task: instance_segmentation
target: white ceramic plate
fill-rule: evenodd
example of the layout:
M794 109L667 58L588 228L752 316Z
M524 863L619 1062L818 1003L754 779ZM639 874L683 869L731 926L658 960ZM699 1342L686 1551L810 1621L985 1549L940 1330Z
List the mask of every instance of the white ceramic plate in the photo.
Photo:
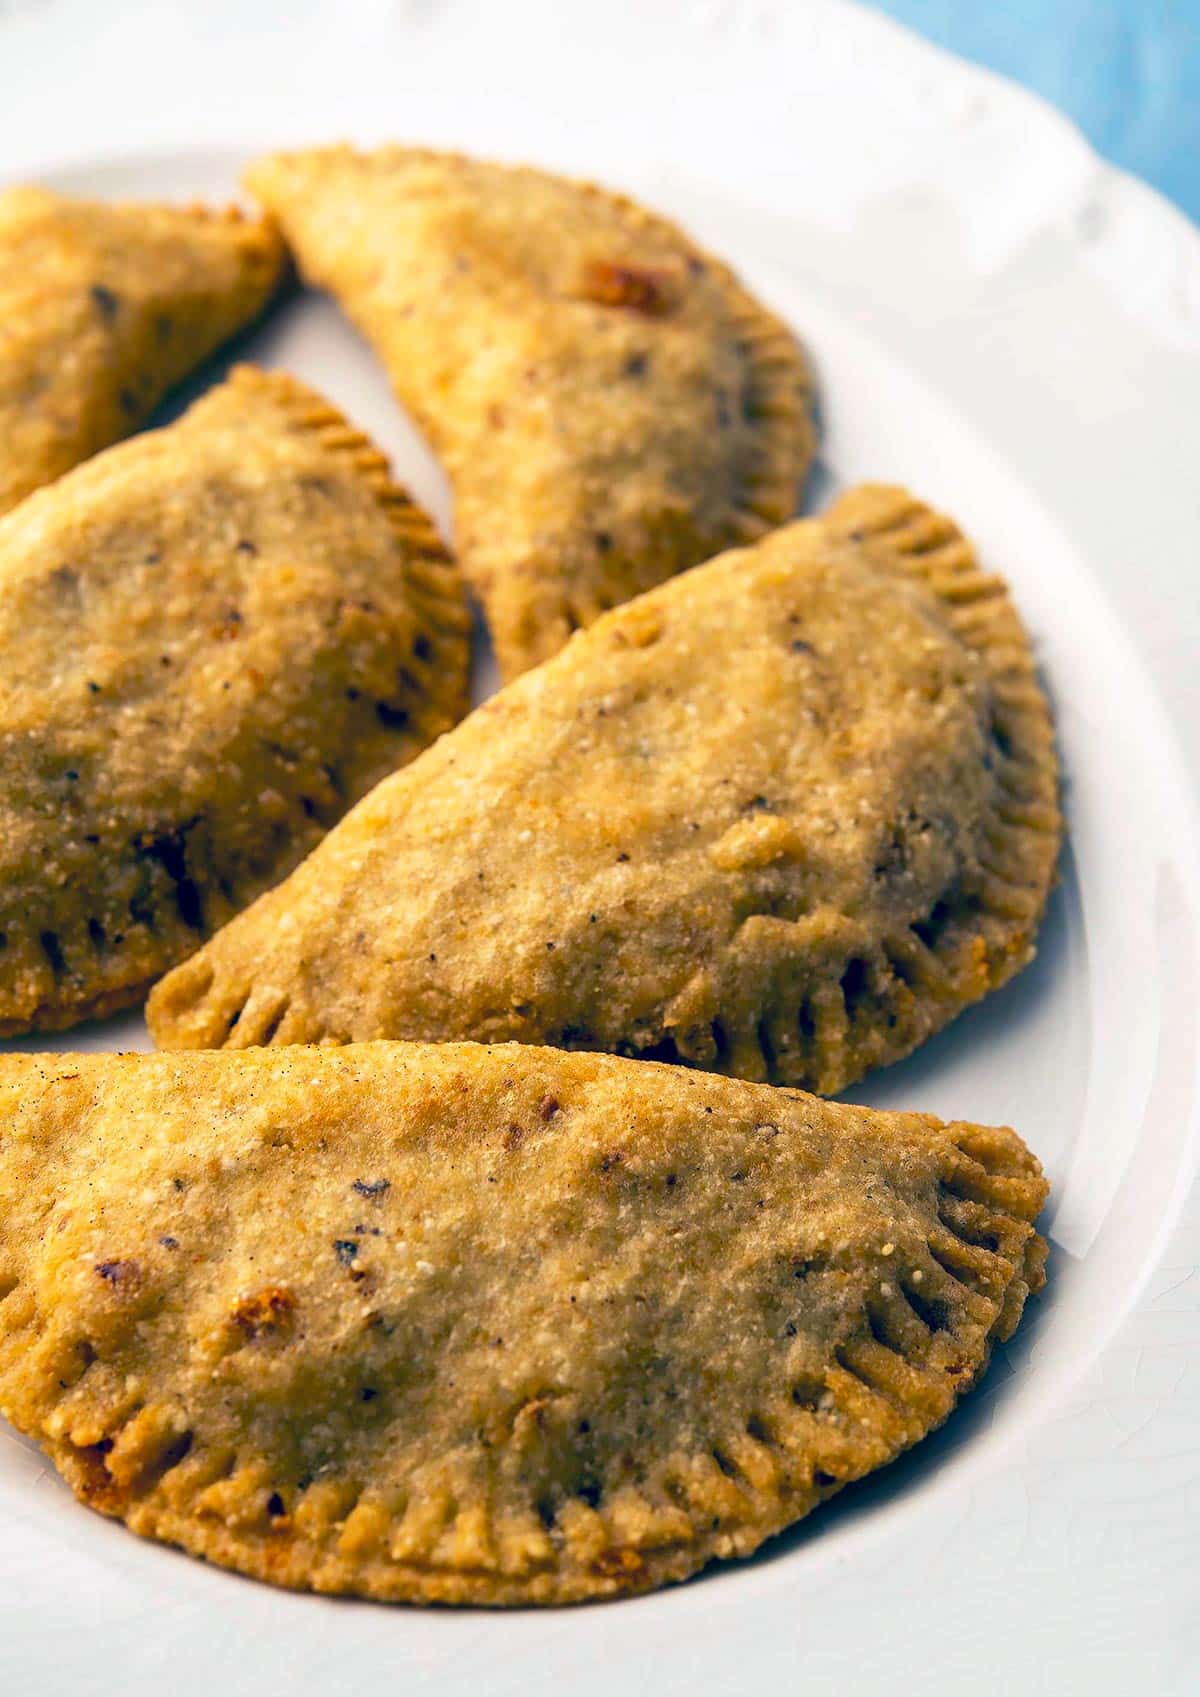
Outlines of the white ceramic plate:
M1149 680L1069 534L1043 500L1045 458L978 432L962 405L944 341L933 356L923 324L898 337L842 285L848 259L844 234L790 241L776 216L705 185L624 164L618 179L684 217L795 325L815 354L824 396L824 445L812 501L862 477L895 479L953 512L1012 585L1033 634L1058 717L1070 838L1035 964L1009 989L966 1015L912 1058L851 1092L855 1099L1017 1125L1052 1179L1050 1284L979 1390L939 1434L748 1563L644 1600L555 1614L426 1613L282 1595L138 1541L78 1507L31 1447L0 1428L0 1691L96 1692L369 1691L381 1680L411 1692L716 1692L803 1678L868 1692L898 1671L937 1693L973 1676L980 1690L1051 1690L1123 1691L1121 1667L1142 1669L1141 1691L1160 1692L1191 1662L1175 1584L1136 1602L1139 1634L1153 1620L1160 1642L1135 1662L1114 1600L1147 1573L1094 1543L1123 1539L1139 1505L1121 1453L1174 1389L1184 1418L1200 1414L1200 1399L1169 1366L1193 1335L1177 1325L1133 1414L1096 1418L1097 1390L1118 1329L1155 1273L1195 1171L1194 1096L1200 978L1195 824L1188 782ZM288 306L236 352L295 372L324 391L391 453L400 476L445 521L449 509L441 476L391 399L380 371L328 302L307 298ZM91 194L223 199L236 189L238 156L216 149L190 153L147 151L122 163L45 173L56 184ZM1165 1570L1197 1554L1185 1493L1158 1515ZM134 1017L66 1035L52 1046L145 1047L142 1022ZM1080 1447L1114 1484L1062 1497ZM965 349L980 329L967 303L945 337ZM1063 1576L1065 1598L1047 1614L1046 1573Z

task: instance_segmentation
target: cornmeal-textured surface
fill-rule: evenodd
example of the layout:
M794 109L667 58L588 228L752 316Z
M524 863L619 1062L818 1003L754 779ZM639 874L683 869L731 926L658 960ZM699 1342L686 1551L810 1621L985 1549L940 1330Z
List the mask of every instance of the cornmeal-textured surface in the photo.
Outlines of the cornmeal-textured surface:
M801 523L689 573L602 619L555 659L502 692L408 770L377 788L298 871L156 989L147 1014L163 1047L385 1037L505 1039L638 1053L829 1092L909 1049L1028 960L1053 872L1059 833L1051 726L1022 628L1000 580L982 573L955 526L896 490L865 488L844 498L823 521Z
M284 262L283 245L271 225L246 219L240 213L161 205L111 204L66 198L40 188L21 187L0 192L0 512L141 425L169 389L263 309L279 282Z
M455 492L456 550L484 605L502 672L509 677L556 652L572 631L621 601L793 515L813 444L807 368L792 336L717 260L699 250L677 227L626 199L586 184L456 156L394 147L363 155L344 147L267 157L249 171L249 187L279 220L306 279L333 292L379 352L401 401L413 411L444 461Z
M41 1444L83 1500L145 1534L278 1584L392 1599L503 1604L614 1596L685 1577L715 1557L743 1555L852 1480L885 1463L943 1420L1041 1282L1045 1246L1031 1226L1047 1192L1037 1163L1013 1132L871 1111L647 1063L517 1047L383 1045L173 1057L45 1056L0 1059L0 1408Z
M241 369L173 426L109 450L0 519L0 1033L60 1026L140 999L149 983L294 864L352 802L466 711L467 631L460 583L427 518L388 480L384 458L323 401L287 378Z

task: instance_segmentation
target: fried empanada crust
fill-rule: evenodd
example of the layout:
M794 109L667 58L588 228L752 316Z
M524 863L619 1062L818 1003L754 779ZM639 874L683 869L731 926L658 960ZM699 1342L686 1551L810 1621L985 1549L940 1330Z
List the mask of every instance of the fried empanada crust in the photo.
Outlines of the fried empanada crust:
M139 428L171 387L262 311L279 283L284 267L284 246L273 226L237 212L148 204L109 204L66 197L35 186L0 191L0 514L80 462Z
M1060 837L1051 726L1026 637L1001 580L983 573L954 524L893 489L867 487L845 496L823 520L802 522L690 572L603 618L552 661L501 692L404 773L380 785L297 872L156 989L147 1016L160 1047L378 1038L509 1040L632 1053L833 1093L873 1066L897 1059L1029 960Z
M571 633L616 604L792 516L814 446L809 372L793 335L722 265L661 216L593 185L449 154L397 147L364 153L338 147L264 158L248 172L248 187L280 222L306 279L333 293L377 350L400 398L422 425L447 469L455 494L455 542L465 572L483 602L501 671L508 678L555 653Z
M241 367L174 425L112 448L26 500L0 523L0 1035L64 1026L142 999L150 983L295 864L355 800L434 739L466 710L469 630L460 580L426 516L389 480L383 456L324 401L289 378Z
M1014 1132L864 1109L650 1063L520 1046L385 1044L177 1056L20 1056L0 1060L0 1408L42 1446L82 1500L139 1532L278 1585L386 1599L500 1605L610 1598L685 1578L715 1558L741 1556L940 1425L1041 1283L1045 1246L1032 1225L1047 1192L1038 1164Z

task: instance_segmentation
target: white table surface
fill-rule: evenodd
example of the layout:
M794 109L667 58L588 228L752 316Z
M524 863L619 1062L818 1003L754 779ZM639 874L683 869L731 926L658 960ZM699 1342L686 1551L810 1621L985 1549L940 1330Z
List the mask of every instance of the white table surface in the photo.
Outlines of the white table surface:
M147 0L0 0L0 178L141 150L385 135L459 144L620 177L625 156L670 192L684 182L769 217L782 251L821 241L820 285L885 345L904 348L1003 454L1037 465L1031 485L1087 560L1153 674L1194 775L1200 772L1200 474L1200 236L1147 190L1105 167L1063 120L1022 91L959 65L875 16L835 0L603 0L603 4L465 0L216 0L189 6ZM1117 1340L1059 1409L1032 1487L1015 1503L1001 1477L983 1506L1002 1551L980 1584L964 1555L962 1584L929 1595L918 1574L889 1571L940 1646L934 1681L910 1664L904 1675L927 1690L1179 1693L1200 1690L1200 1272L1200 1192L1193 1192L1160 1266ZM845 1667L817 1616L797 1626L776 1683L800 1673L820 1691ZM864 1632L855 1669L865 1691L896 1681L887 1647ZM21 1563L0 1561L0 1670L4 1612L21 1596ZM1021 1678L981 1658L981 1646L1022 1642ZM77 1600L80 1632L103 1634L102 1598ZM1141 442L1155 457L1155 499L1139 502ZM1088 1551L1089 1585L1073 1585L1071 1551ZM953 331L967 315L975 326L969 359ZM895 250L880 268L880 233L892 226ZM1052 381L1043 354L1056 348Z

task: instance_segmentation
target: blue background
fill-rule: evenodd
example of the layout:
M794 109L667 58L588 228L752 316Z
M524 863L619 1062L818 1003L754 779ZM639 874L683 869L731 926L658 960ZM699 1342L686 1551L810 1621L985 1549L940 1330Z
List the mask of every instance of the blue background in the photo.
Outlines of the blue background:
M1048 99L1078 124L1103 156L1146 180L1200 222L1200 0L874 0L877 8L950 50L1008 76Z

